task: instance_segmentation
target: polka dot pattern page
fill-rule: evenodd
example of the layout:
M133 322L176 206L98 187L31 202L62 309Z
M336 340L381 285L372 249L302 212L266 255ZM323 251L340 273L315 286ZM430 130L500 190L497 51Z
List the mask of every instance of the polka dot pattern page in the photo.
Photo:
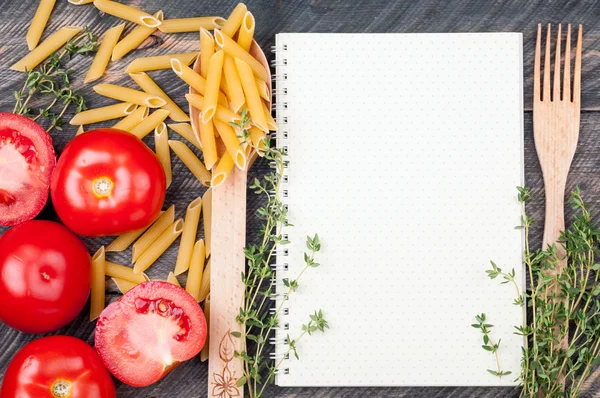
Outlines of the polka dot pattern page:
M514 326L522 323L521 307L513 305L515 287L486 277L491 259L504 270L515 269L517 285L523 285L523 234L513 227L521 223L516 187L523 185L524 166L523 153L522 39L521 33L452 34L277 34L277 116L280 124L278 145L289 153L285 188L291 226L284 229L291 243L278 250L277 263L288 268L278 273L278 293L286 292L282 279L294 279L303 268L306 236L318 233L323 247L316 260L322 266L308 269L301 277L298 290L283 305L276 355L286 353L285 336L298 337L313 311L321 309L331 328L302 338L296 346L300 359L283 360L276 382L283 386L481 386L514 385L519 372L523 338L514 334ZM498 352L502 370L513 373L500 379L486 370L497 369L494 355L482 349L482 333L470 326L483 311L493 326L490 338L502 341Z

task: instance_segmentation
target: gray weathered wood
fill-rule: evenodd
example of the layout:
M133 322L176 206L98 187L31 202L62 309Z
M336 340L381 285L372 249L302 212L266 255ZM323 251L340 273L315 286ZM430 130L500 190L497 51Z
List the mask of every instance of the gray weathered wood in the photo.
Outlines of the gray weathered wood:
M600 210L600 123L600 67L600 2L587 0L562 2L505 0L390 1L386 0L248 0L247 4L257 19L256 39L267 50L278 32L460 32L515 31L524 33L525 125L526 180L537 199L527 208L535 219L541 221L543 216L543 183L533 144L531 117L531 99L533 51L536 23L582 23L584 27L584 46L581 131L578 149L569 175L568 190L579 184L585 198L595 210ZM24 36L37 4L37 0L0 0L0 93L0 111L11 111L13 106L12 92L22 84L22 75L6 69L26 52ZM518 397L518 389L490 388L273 388L268 389L267 397L323 398L329 397ZM153 386L137 389L118 383L118 397L176 397L187 398L204 397L207 383L207 366L194 359L184 364ZM203 15L226 15L236 2L220 0L133 0L128 2L151 12L163 9L167 18ZM118 23L114 17L100 15L92 5L75 7L62 0L57 5L44 37L61 26L71 24L85 25L98 34ZM204 189L179 162L174 162L173 183L167 194L167 203L177 204L177 216L182 216L187 203L202 193ZM165 35L158 32L143 44L144 50L136 52L145 56L199 49L196 34ZM10 359L19 348L39 336L23 334L0 325L0 372L4 372ZM186 86L168 71L150 73L167 92L183 106ZM86 309L75 321L57 333L74 335L92 343L94 326L86 320ZM121 71L136 55L132 54L113 64L104 80L136 87ZM165 278L175 262L176 244L148 273L153 278ZM250 239L255 239L259 225L253 216L254 210L262 204L249 191L247 234ZM92 58L80 57L73 63L75 85L79 87ZM64 131L52 133L58 154L76 130L67 126ZM89 85L80 89L91 107L106 105L110 102L94 94ZM587 386L587 396L600 396L600 378L596 373ZM537 221L532 231L532 242L541 243L542 223ZM264 174L268 167L260 161L253 166L250 177ZM126 263L130 258L130 251L120 254L110 254L110 260ZM107 239L85 239L92 252ZM56 216L48 206L41 216L52 219ZM114 287L109 295L110 301L119 298ZM356 193L366 188L357 181ZM567 220L574 214L569 208Z

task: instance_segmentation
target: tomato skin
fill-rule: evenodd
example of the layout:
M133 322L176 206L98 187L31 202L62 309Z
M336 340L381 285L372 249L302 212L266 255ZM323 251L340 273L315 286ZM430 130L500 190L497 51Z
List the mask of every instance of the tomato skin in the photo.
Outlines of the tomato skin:
M49 336L31 342L24 346L12 359L5 373L0 393L0 398L57 398L61 396L52 393L53 384L58 380L70 382L70 394L67 398L116 398L116 393L114 383L94 349L82 340L68 336Z
M85 305L90 291L91 259L83 242L63 225L54 222L41 220L31 220L14 227L6 232L0 239L0 320L9 326L21 331L31 333L45 333L59 329L73 320Z
M116 235L146 227L157 218L165 200L166 180L163 168L157 157L139 138L127 132L114 129L98 129L86 132L70 141L61 155L51 180L51 198L57 213L66 226L80 235L91 236Z

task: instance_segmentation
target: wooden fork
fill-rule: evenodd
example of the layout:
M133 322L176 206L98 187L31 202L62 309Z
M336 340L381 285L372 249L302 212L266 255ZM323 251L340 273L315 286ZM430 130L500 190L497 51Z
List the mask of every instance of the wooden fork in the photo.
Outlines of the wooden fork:
M558 26L555 60L553 88L551 92L550 69L551 25L549 24L547 30L543 82L543 87L541 81L541 46L542 26L538 25L534 70L533 122L535 145L544 178L546 204L543 249L556 243L565 227L564 214L564 199L567 176L576 148L579 134L580 120L582 28L579 24L572 88L571 84L571 25L568 26L565 48L561 97L561 25ZM560 260L552 274L558 274L566 265L565 251L560 244L556 244L557 255ZM562 344L566 348L566 337Z

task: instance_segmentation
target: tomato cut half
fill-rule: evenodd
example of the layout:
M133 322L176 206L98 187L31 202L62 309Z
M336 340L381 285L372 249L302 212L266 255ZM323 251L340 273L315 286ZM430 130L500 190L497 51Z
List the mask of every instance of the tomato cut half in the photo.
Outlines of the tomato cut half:
M47 202L50 179L56 163L56 159L50 135L39 125L26 117L9 113L0 113L0 226L11 226L33 218L38 215Z
M116 378L129 385L139 387L149 385L159 380L180 362L190 359L200 352L206 341L207 327L203 312L194 298L183 289L168 282L154 281L143 283L130 290L119 300L107 306L98 319L95 332L95 346L106 367Z

